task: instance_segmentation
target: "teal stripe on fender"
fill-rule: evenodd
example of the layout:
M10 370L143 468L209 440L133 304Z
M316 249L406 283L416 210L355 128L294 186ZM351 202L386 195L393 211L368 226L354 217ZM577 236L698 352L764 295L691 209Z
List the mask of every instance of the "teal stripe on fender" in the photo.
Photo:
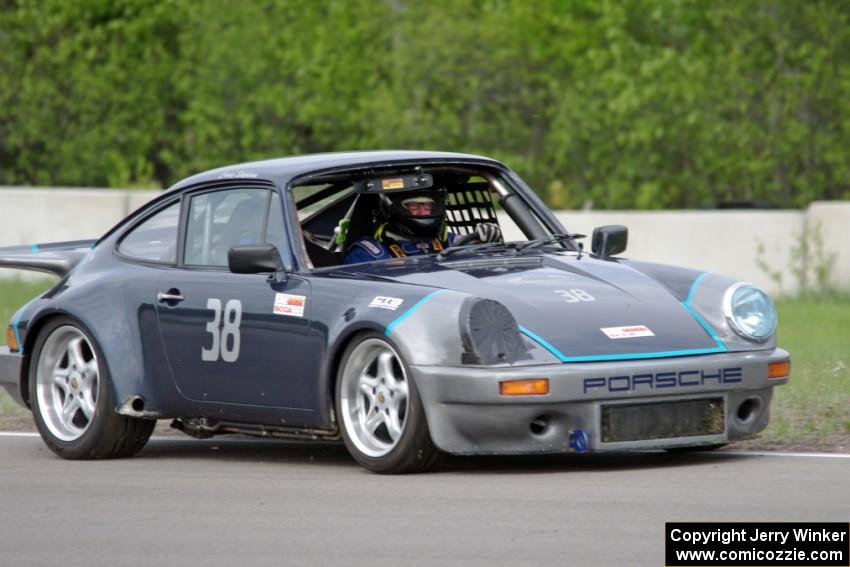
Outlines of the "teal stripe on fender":
M18 352L23 355L24 350L19 331L19 323L26 305L19 310L12 323L12 327L18 347Z
M31 303L38 298L34 298L29 301L19 309L11 323L18 347L20 355L24 353L24 346L21 340L19 329L19 324L24 312Z
M715 342L718 348L718 352L727 352L728 350L725 344L703 318L687 303L682 303L683 306L689 313L709 335Z
M440 289L430 293L421 299L401 315L390 323L387 327L385 332L385 336L389 336L394 328L420 308L431 299L437 295L445 291L445 289Z
M697 277L692 284L687 297L684 303L690 305L692 301L695 292L698 286L701 282L706 276L710 275L710 272L704 272Z
M688 295L686 301L682 302L683 306L689 313L709 335L715 342L719 350L716 352L728 352L728 349L725 344L706 321L699 314L691 305L692 300L698 285L704 278L710 274L710 272L705 272L696 278L691 287Z
M558 349L539 336L523 326L518 326L519 331L524 334L542 346L562 362L568 362L568 358L561 353Z

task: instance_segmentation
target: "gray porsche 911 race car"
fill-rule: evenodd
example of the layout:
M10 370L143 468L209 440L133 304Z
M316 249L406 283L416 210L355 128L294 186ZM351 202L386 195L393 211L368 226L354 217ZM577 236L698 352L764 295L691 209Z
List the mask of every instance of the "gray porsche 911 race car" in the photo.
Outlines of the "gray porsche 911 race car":
M61 277L54 287L19 309L8 326L8 346L0 349L0 382L18 402L31 409L44 442L59 456L76 459L129 456L143 449L158 419L171 419L175 428L199 438L228 433L344 441L354 459L375 472L408 472L429 469L442 454L518 454L713 447L756 434L767 425L773 387L789 380L790 354L775 347L776 314L770 298L755 286L721 275L619 258L628 240L625 226L596 228L588 252L515 173L494 159L451 153L386 151L312 155L236 165L199 174L178 183L98 239L0 249L0 266L47 271ZM525 238L504 242L501 233L511 230Z

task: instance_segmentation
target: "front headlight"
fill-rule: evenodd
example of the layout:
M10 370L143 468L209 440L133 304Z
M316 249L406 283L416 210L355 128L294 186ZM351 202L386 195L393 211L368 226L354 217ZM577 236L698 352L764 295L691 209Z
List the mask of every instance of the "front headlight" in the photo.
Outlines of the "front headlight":
M730 325L736 333L750 340L764 341L774 333L777 322L776 310L769 296L761 290L751 284L745 283L739 283L730 287L726 292L724 298L724 313Z

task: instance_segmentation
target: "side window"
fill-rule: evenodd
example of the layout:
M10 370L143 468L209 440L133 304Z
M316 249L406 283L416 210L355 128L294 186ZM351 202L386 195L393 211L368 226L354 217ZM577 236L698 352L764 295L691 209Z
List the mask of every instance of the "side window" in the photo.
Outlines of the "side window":
M190 201L184 256L185 265L226 267L228 250L234 246L263 242L262 234L268 191L264 189L233 189L202 194L192 197Z
M176 260L177 239L179 219L180 205L178 201L152 216L131 230L122 240L118 249L119 253L129 258L153 262L174 264Z

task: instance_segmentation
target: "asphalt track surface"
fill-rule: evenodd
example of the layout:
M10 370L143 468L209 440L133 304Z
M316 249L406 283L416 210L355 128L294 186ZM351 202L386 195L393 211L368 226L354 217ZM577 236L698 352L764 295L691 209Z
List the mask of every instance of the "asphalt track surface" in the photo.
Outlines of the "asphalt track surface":
M641 453L606 455L570 455L540 458L450 458L433 474L389 477L370 474L356 466L340 445L220 438L204 441L170 437L154 438L138 457L118 461L74 462L59 460L32 434L0 434L0 566L168 566L393 565L536 566L662 565L664 521L850 521L850 455L811 456L721 452L690 454Z

